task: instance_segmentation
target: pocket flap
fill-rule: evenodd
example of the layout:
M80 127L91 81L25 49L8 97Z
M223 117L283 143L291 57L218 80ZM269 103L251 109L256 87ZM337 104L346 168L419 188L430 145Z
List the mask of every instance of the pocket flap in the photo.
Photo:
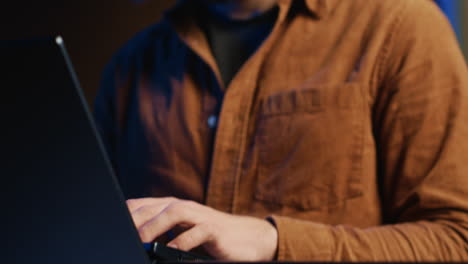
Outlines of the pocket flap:
M303 90L295 90L284 93L273 94L262 101L261 114L263 116L289 114L295 112L316 112L322 110L322 103L321 94L319 89L305 89Z

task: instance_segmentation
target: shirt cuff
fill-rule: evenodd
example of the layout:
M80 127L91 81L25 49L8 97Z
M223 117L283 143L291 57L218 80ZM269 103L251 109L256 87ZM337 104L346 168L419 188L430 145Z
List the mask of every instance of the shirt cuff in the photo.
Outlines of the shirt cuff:
M278 233L278 241L277 260L282 261L333 261L334 241L334 236L331 226L282 216L272 215L266 219L275 225Z

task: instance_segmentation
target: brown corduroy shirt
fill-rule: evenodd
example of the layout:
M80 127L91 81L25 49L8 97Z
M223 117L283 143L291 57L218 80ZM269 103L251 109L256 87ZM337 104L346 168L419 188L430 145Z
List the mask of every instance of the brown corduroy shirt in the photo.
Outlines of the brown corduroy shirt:
M199 202L222 211L265 218L271 215L279 233L278 260L336 260L340 261L395 260L468 260L468 157L468 71L448 22L431 0L279 0L279 15L273 31L258 50L242 67L227 88L223 87L218 68L206 40L195 19L196 1L187 1L167 14L163 21L137 35L114 58L105 71L102 87L96 101L96 118L127 198L149 196L174 196Z

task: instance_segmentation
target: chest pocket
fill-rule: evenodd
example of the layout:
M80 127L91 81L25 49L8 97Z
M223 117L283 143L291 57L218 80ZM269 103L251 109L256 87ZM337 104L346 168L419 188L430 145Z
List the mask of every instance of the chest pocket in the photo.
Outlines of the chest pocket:
M333 206L338 206L347 199L360 196L362 192L360 181L364 139L364 123L366 119L365 102L361 87L355 83L336 85L325 85L271 95L262 101L257 125L256 140L256 145L258 156L258 177L255 196L256 200L286 207L291 207L301 210L313 210Z

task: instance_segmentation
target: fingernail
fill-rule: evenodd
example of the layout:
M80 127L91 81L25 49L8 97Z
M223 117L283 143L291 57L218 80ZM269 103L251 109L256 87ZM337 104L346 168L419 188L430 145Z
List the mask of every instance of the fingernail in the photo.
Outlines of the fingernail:
M167 244L167 246L172 248L177 249L178 248L176 244L172 244L171 243Z

